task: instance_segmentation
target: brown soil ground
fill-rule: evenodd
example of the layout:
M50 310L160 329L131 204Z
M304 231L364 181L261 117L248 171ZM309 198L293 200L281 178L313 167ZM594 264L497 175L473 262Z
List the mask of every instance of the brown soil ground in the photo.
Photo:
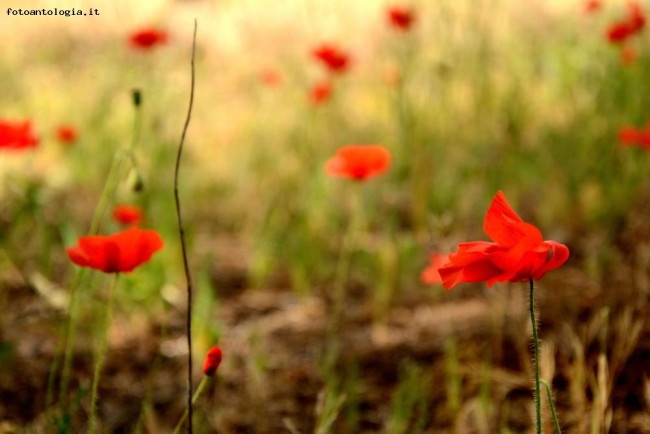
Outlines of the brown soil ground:
M375 319L369 301L371 288L349 287L340 333L340 356L336 371L342 380L357 379L345 400L354 411L342 411L334 432L383 432L391 411L391 402L406 364L420 366L427 392L422 417L425 432L532 432L532 378L526 284L511 284L485 290L467 285L445 294L432 304L432 294L442 288L419 289L400 295L384 320ZM594 422L616 433L650 433L650 387L647 383L650 358L650 329L648 325L647 266L641 274L632 260L601 284L570 265L547 276L538 286L537 299L543 345L541 368L544 378L552 378L559 416L565 433L587 433ZM243 269L220 269L216 284L225 289L215 320L221 321L225 332L220 343L225 355L223 364L195 412L198 432L248 433L313 432L317 418L316 408L325 386L323 375L327 320L331 307L326 296L298 296L284 289L248 290ZM186 357L183 310L170 310L166 318L149 320L146 327L131 328L128 320L117 315L110 332L110 345L100 387L99 413L105 432L131 432L138 426L145 432L170 432L184 410L186 387ZM64 317L20 279L7 278L1 282L0 300L3 310L0 332L0 432L44 432L47 377L56 351L58 328ZM70 399L79 401L72 423L74 432L85 432L88 413L88 391L92 375L92 346L80 331L74 362ZM460 405L455 409L448 399L449 369L455 369L461 385ZM447 342L456 342L458 366L450 368ZM196 382L200 381L200 366L196 366ZM356 416L356 429L349 421Z

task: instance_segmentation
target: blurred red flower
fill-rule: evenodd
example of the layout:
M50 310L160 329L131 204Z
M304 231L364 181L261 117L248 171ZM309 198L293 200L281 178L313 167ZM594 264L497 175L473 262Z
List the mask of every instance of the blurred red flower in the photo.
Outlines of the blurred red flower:
M263 84L269 87L273 87L277 86L281 84L282 78L279 72L276 69L268 68L262 71L260 78Z
M132 47L143 50L147 50L151 49L157 45L161 45L167 43L167 33L166 31L151 27L141 29L134 32L129 36L129 41Z
M628 15L626 18L611 25L607 32L607 36L610 42L615 43L620 43L639 32L645 27L646 19L645 15L638 2L630 2L628 5Z
M364 181L369 178L383 173L389 168L391 157L387 149L379 145L349 145L341 148L337 151L336 155L327 161L325 169L330 176L339 177L360 181Z
M422 283L431 285L442 284L443 282L438 270L449 262L449 255L445 255L437 253L433 253L430 257L430 265L422 271L420 278Z
M585 12L589 13L593 13L597 11L602 8L602 4L601 0L586 0L584 4L584 8Z
M332 72L341 73L346 71L350 62L348 54L336 46L327 44L323 44L312 51L313 56L317 59Z
M70 144L74 143L77 139L78 133L75 127L68 125L63 125L58 127L56 131L56 136L58 141L63 144Z
M619 140L622 144L627 146L632 145L637 145L650 151L650 127L645 130L638 130L632 127L623 127L619 132Z
M219 346L215 345L208 352L205 358L203 367L203 371L206 376L214 376L222 360L222 352Z
M331 84L327 79L317 83L310 89L309 98L312 104L316 105L321 104L329 100L330 96L331 98L332 88Z
M634 63L637 57L636 51L631 47L624 45L623 47L622 45L620 52L621 60L624 65L630 65Z
M393 6L389 7L387 11L389 23L395 28L402 31L406 31L410 29L413 24L415 19L414 11L405 7Z
M34 134L31 127L31 121L27 120L23 121L12 121L0 119L0 149L19 150L23 150L38 146L39 140Z
M618 22L613 24L609 29L607 35L610 42L615 43L619 43L625 40L634 34L634 32L627 21L624 22Z
M512 282L527 281L528 279L539 280L544 274L561 266L569 258L569 249L564 245L554 241L544 241L540 231L533 225L523 222L510 206L503 192L499 191L494 198L485 216L484 229L486 233L494 242L485 242L481 241L460 243L457 253L449 255L449 263L439 269L444 287L450 289L461 282L476 282L487 281L489 287L496 282Z
M143 218L143 214L140 208L134 205L126 204L120 204L115 207L113 211L113 217L115 221L121 224L126 225L136 225L140 223Z
M69 247L66 251L72 262L80 266L96 269L107 273L130 272L140 265L149 261L153 254L162 248L164 243L160 235L155 230L143 230L135 227L107 236L102 235L82 237L78 239L78 246Z

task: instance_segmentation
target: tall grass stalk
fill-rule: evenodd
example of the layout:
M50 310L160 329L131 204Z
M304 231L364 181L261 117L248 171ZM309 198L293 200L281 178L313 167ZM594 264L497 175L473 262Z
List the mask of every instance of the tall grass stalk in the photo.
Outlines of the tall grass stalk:
M59 388L59 410L62 416L66 411L65 406L68 390L71 370L72 354L74 349L75 335L79 313L78 292L85 270L81 268L76 271L70 291L70 295L68 303L68 320L63 327L62 338L57 348L48 379L46 397L46 408L50 409L52 402L54 385L60 362L60 352L64 350L64 356ZM137 166L133 151L139 140L141 125L141 95L139 90L133 90L133 103L135 111L132 140L130 146L116 151L101 196L95 209L89 230L87 235L94 235L98 233L101 222L120 181L123 177L129 161L134 169Z
M328 336L330 340L334 339L341 321L345 292L352 256L360 227L362 223L362 210L360 192L359 190L354 190L351 195L350 217L348 226L346 230L336 268L334 284L332 292L334 305L328 329Z
M328 383L325 389L319 393L315 411L316 413L316 425L314 429L314 434L325 434L333 432L333 427L347 398L347 395L338 391L338 382L333 377Z
M95 362L91 394L91 403L89 421L89 433L96 433L96 412L98 393L98 388L99 380L107 348L108 338L108 331L110 326L114 301L114 294L119 278L119 273L116 273L109 293L108 306L106 310L98 354Z
M409 362L404 368L401 373L401 380L395 392L391 406L391 414L384 428L384 432L388 434L414 434L423 432L427 422L428 388L432 377L415 363Z
M449 336L445 339L444 346L444 352L446 376L447 408L454 418L457 414L461 406L462 384L462 377L459 372L459 363L457 345L454 337Z

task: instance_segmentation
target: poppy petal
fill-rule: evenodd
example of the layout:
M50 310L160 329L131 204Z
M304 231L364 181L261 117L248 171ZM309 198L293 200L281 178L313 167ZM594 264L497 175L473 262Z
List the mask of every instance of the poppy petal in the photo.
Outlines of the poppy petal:
M544 241L543 245L548 246L547 255L547 259L544 265L534 272L533 279L538 281L547 272L558 268L566 262L570 253L568 248L566 245L553 241Z
M150 259L154 253L162 248L164 244L162 239L156 231L150 230L143 230L133 226L131 229L108 236L91 236L79 238L77 246L70 247L66 251L72 262L80 266L93 268L108 273L129 272Z
M89 261L85 253L81 248L77 246L73 246L66 249L67 254L73 263L80 266L84 267L89 265Z
M515 212L507 201L502 191L499 191L495 196L486 214L484 222L484 230L491 239L501 246L508 248L513 247L519 243L522 238L528 237L534 240L538 243L543 241L541 233L535 226L524 222Z
M460 243L458 253L449 255L449 263L438 270L443 282L444 287L449 290L459 283L466 282L476 282L485 281L503 273L490 260L490 254L498 247L495 243L483 242L469 242L467 243Z
M445 265L449 262L449 255L445 255L437 253L433 253L430 258L430 265L423 270L421 274L421 282L429 285L442 284L442 278L439 273L439 269Z

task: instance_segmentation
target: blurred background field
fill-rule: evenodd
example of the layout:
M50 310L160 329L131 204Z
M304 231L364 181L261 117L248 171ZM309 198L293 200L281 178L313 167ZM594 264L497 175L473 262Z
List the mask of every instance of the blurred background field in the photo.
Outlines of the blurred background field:
M145 213L144 227L158 230L166 246L152 261L121 279L100 388L99 414L102 432L170 432L183 412L185 401L185 285L173 198L173 167L189 98L191 41L194 17L198 22L195 104L181 168L180 190L196 292L193 319L196 366L210 346L219 342L225 358L216 378L198 404L195 421L197 432L248 432L521 433L534 430L526 284L466 284L450 290L420 282L432 252L450 253L464 240L486 240L482 219L493 195L502 189L523 219L572 250L568 263L539 281L537 294L542 346L542 374L552 385L564 433L650 433L650 326L647 321L650 280L650 154L643 147L621 146L618 132L627 125L642 129L650 118L648 29L626 44L636 58L625 62L621 47L606 40L607 27L627 13L627 2L611 0L589 13L584 2L483 0L412 1L407 4L368 0L95 1L3 1L0 19L2 45L0 119L30 119L41 144L24 152L0 152L0 432L46 432L47 381L65 320L74 268L64 250L87 233L116 151L136 141L134 162L121 179L110 203L136 203ZM66 407L64 432L85 432L93 360L109 278L96 272L79 287L81 308L69 394L53 399L52 408ZM385 145L393 156L387 174L360 184L328 177L323 166L339 147L352 143ZM358 213L361 231L351 248L336 370L327 371L325 338L338 259L352 212ZM310 53L322 43L335 44L350 54L350 67L342 74L329 74ZM99 17L7 16L4 8L98 8ZM144 52L128 45L129 34L148 25L166 30L167 43ZM407 32L390 26L385 12L390 5L411 6L417 19ZM63 124L76 126L79 136L73 144L58 144L54 131ZM325 79L331 86L331 98L314 103L310 89ZM139 116L131 103L133 88L142 91L143 103ZM106 214L100 234L119 230ZM144 182L140 192L133 187L137 176Z

